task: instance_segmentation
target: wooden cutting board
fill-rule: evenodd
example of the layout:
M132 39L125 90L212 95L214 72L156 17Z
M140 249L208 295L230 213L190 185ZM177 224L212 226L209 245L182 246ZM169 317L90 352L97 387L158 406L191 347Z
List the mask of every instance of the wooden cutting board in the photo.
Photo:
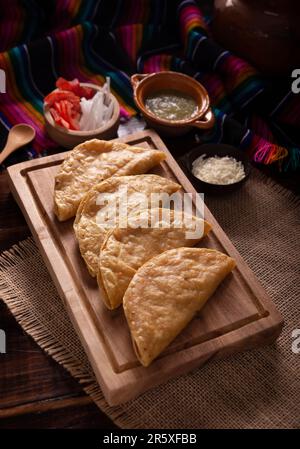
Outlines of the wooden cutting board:
M96 280L91 278L79 253L72 226L72 220L62 223L57 222L53 212L53 200L54 178L60 165L67 153L63 153L15 165L8 169L11 191L22 210L54 282L87 354L108 403L114 405L130 400L152 387L165 381L202 365L207 361L274 341L279 335L283 324L282 319L269 297L253 273L239 254L207 208L205 208L205 219L213 225L213 231L198 245L221 250L237 260L237 267L224 281L202 311L160 357L147 368L142 367L136 359L132 346L129 332L122 308L113 312L106 310L99 295ZM161 140L154 131L147 130L118 140L129 144L157 148L166 152L167 160L152 172L172 179L182 185L184 191L196 195L195 190Z

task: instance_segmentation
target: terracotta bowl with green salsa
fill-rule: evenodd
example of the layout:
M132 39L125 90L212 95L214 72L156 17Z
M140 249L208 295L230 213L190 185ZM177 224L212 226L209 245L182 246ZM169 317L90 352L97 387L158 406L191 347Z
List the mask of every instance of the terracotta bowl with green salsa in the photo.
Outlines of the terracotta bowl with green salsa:
M131 77L131 81L134 93L134 100L149 126L158 130L161 134L169 136L177 136L186 134L194 127L204 130L208 130L214 126L215 118L210 107L210 102L208 94L204 87L193 78L183 74L170 71L148 74L136 74Z

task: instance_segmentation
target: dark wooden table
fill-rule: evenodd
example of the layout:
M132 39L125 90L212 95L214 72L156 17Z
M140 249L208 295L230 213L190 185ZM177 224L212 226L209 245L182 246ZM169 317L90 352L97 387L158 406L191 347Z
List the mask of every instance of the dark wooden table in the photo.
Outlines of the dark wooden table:
M0 428L111 428L115 427L111 420L104 414L97 407L67 371L45 354L33 340L23 331L5 305L0 300L0 328L6 332L7 342L7 354L0 354ZM6 172L0 174L0 253L31 234L22 215L9 190ZM183 153L196 143L193 135L186 139L171 143L172 148L177 148L177 154ZM133 121L130 126L121 126L120 135L128 134L144 128L143 122Z
M46 355L32 339L24 333L4 304L0 301L0 328L6 332L7 340L7 354L0 354L0 428L115 428L114 424L98 408L84 392L77 382L69 375L67 371ZM9 191L6 172L0 174L0 252L8 248L15 243L29 236L30 232L20 211ZM193 134L174 140L164 140L168 147L177 158L196 145L195 137ZM141 129L141 123L135 122L129 126L121 128L121 135ZM290 187L299 191L298 181L291 178L284 183L289 182Z

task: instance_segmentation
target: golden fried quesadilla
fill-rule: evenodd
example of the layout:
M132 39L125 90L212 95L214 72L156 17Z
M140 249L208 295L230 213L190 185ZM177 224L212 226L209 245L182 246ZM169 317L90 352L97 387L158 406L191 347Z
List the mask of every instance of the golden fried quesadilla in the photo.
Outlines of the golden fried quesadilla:
M148 148L144 148L131 146L124 143L94 139L85 142L75 147L67 156L61 166L55 179L54 202L54 211L57 217L60 221L64 221L74 216L81 200L87 191L95 185L112 176L132 175L145 173L165 159L165 154L161 151Z
M99 258L100 249L105 239L107 232L116 227L123 215L127 215L140 209L144 209L149 206L144 203L149 201L151 194L156 193L164 193L171 194L179 190L181 186L171 180L155 175L148 174L144 175L112 177L92 188L85 196L81 202L77 212L74 227L75 233L78 241L81 254L85 261L91 275L96 276L98 272ZM126 204L126 210L121 210Z
M131 281L123 299L123 306L132 337L134 349L139 360L144 366L148 366L175 338L186 326L203 306L222 281L232 270L235 266L235 260L218 251L204 248L179 248L167 251L151 259L139 268Z
M208 233L211 227L207 222L195 216L184 214L180 211L157 208L140 211L129 216L126 224L121 223L118 227L109 232L101 248L99 259L99 268L97 279L106 306L110 309L115 309L121 304L126 290L133 276L140 267L151 258L169 249L195 245Z

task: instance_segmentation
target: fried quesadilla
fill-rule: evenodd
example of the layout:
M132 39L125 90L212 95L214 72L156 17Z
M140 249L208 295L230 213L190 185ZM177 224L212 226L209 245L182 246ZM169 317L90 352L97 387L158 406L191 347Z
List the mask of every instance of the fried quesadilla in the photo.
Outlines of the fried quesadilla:
M75 233L78 241L81 254L85 261L91 275L96 276L98 272L99 258L100 249L105 239L107 232L115 228L122 217L119 213L124 205L126 205L126 215L145 207L145 199L150 202L151 194L156 193L160 194L165 193L169 195L179 190L182 186L170 180L157 175L144 175L112 177L92 188L84 197L77 211L74 227Z
M54 211L57 217L60 221L64 221L74 216L81 200L90 188L108 178L112 176L130 175L141 174L145 173L165 159L164 152L153 149L132 146L118 142L93 139L85 142L75 147L67 156L60 168L55 178L54 201Z
M132 214L125 225L116 228L109 232L102 246L99 258L99 267L97 279L106 306L110 309L115 309L121 304L125 292L132 278L138 269L147 261L153 257L169 249L187 246L193 246L203 238L209 231L211 227L207 222L199 218L175 210L155 208L145 210Z
M148 366L175 338L187 325L198 311L202 308L221 282L232 270L235 266L235 260L215 250L203 248L179 248L167 251L151 259L138 269L130 283L123 299L123 306L131 334L134 348L137 356L142 365Z

